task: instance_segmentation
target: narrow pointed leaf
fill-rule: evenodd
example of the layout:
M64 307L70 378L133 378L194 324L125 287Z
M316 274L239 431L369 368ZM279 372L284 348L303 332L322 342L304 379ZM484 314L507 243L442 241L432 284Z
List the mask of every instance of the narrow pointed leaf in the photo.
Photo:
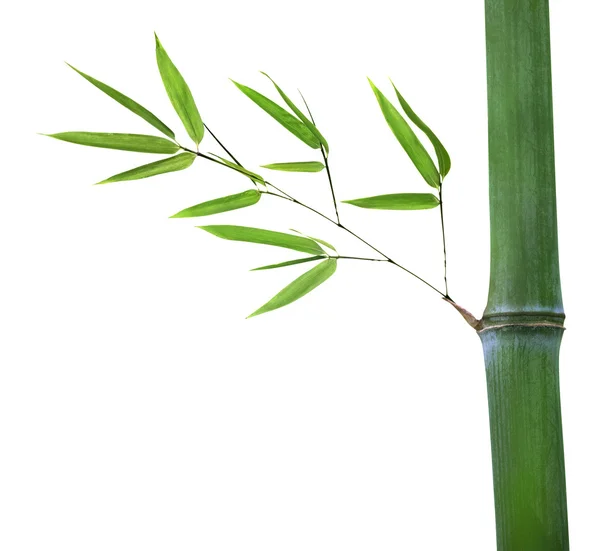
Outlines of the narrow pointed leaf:
M326 258L325 256L313 256L311 257L303 258L275 264L268 265L255 268L249 271L255 271L271 269L290 266L303 263L310 262Z
M182 170L189 167L194 162L196 155L186 152L172 157L144 165L122 173L120 173L98 183L103 184L121 181L135 180L149 177L165 173Z
M440 182L440 175L433 161L424 147L412 129L399 112L374 84L369 80L369 82L374 92L383 114L390 128L403 148L406 152L413 163L427 183L434 188L439 188Z
M329 258L296 279L283 289L269 301L260 308L251 314L249 318L283 307L301 298L326 281L335 272L337 265L337 260L333 258Z
M251 171L250 171L239 165L213 153L208 153L218 159L224 164L229 167L249 177L252 181L259 182L262 184L265 184L264 178L261 176Z
M352 200L343 201L341 202L364 208L387 210L419 210L435 208L439 205L439 200L433 194L425 193L402 193L398 194L392 194L376 196Z
M249 98L289 131L313 149L319 149L320 145L319 141L307 127L303 122L271 100L253 89L239 83L232 81L236 86L241 91Z
M218 237L229 240L255 243L281 247L299 251L315 255L321 255L326 253L319 245L309 238L287 234L285 233L249 227L229 225L212 225L208 226L197 226Z
M451 166L451 161L447 151L435 134L416 114L400 93L393 82L392 83L397 97L403 109L410 120L421 130L427 135L435 150L438 161L439 171L442 177L446 176L450 170Z
M327 141L316 127L314 123L299 109L283 91L268 74L262 72L273 84L283 100L288 106L305 125L315 137L323 146L326 152L329 153L329 147Z
M92 84L119 103L143 119L170 138L175 139L175 133L152 113L138 103L120 92L96 79L84 73L71 65L67 63L67 65Z
M147 135L131 134L86 132L66 132L46 135L56 139L82 145L104 148L138 152L165 154L171 154L176 152L180 149L178 145L171 141L161 137Z
M244 192L215 199L187 208L170 217L173 218L183 218L204 216L238 209L250 206L255 204L260 200L261 194L256 189L244 191Z
M156 46L156 57L159 70L166 92L174 108L182 122L188 134L197 146L201 142L204 135L204 126L191 92L187 84L178 70L171 60L161 44L157 36L155 34Z
M327 247L336 252L338 252L337 251L333 245L326 241L321 239L306 235L301 232L297 230L289 228L291 232L292 231L319 243Z
M263 167L272 170L292 172L319 172L325 168L321 162L315 161L311 161L307 162L296 162L278 163L274 163L261 166Z

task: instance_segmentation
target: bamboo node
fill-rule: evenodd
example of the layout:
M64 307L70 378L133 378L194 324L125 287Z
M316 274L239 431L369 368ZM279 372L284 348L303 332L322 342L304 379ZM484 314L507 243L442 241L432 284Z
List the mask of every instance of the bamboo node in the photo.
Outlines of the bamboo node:
M471 327L478 333L493 329L518 326L523 327L547 327L558 328L564 330L564 322L565 316L563 313L551 312L508 312L484 315L481 319L476 318L473 314L447 297L442 298L454 307Z
M563 312L543 311L534 311L524 312L516 311L514 312L501 312L485 314L482 319L482 326L478 332L480 333L488 329L519 326L520 327L547 327L556 328L564 330L564 324L565 316Z
M518 322L514 323L509 323L497 324L485 326L478 330L477 333L482 333L487 330L496 329L507 327L513 327L517 326L522 327L548 327L557 328L563 330L567 329L561 324L545 322L541 322L537 323L533 322L529 323L523 322Z

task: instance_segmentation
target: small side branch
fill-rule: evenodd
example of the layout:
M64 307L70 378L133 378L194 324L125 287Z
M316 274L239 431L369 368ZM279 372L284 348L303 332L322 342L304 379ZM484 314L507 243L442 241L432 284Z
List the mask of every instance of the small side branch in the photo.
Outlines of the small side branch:
M234 162L240 166L242 166L241 164L234 156L224 145L209 128L205 123L204 126L207 131L225 152Z
M321 152L323 157L330 188L333 202L335 210L336 217L338 225L341 225L338 209L336 198L333 185L329 164L327 155L326 155L323 147L321 144Z
M333 192L333 186L330 179L331 190L333 199L336 206L336 218L335 220L322 213L316 209L305 204L293 197L288 193L265 180L264 185L269 186L278 192L266 191L261 191L261 193L289 201L314 213L340 228L354 237L382 256L384 259L369 259L357 257L344 257L349 259L378 261L382 261L390 263L412 276L426 285L444 298L449 299L447 293L445 294L427 281L410 270L401 265L351 230L343 225L341 223L337 214L337 206ZM198 152L192 151L186 148L181 148L198 156L227 167L228 166L218 160ZM240 164L235 158L207 127L207 130L214 138L229 156L238 164ZM327 167L327 156L321 147L324 159Z
M443 206L442 191L443 183L440 183L439 195L440 209L441 227L442 233L443 251L444 273L444 277L445 289L446 297L449 298L448 290L447 273L447 258L446 245L445 228L444 221Z
M335 256L331 258L341 259L356 260L362 261L381 262L389 262L389 260L385 259L365 258L365 257L343 256Z
M470 326L477 331L479 331L483 328L483 324L481 319L476 318L472 313L457 304L452 300L448 297L443 297L443 299L454 307L461 315Z
M329 184L335 211L338 226L341 224L339 215L337 202L333 185L331 173L329 165L328 158L323 145L321 143L320 149L325 166ZM298 90L313 124L316 124L314 118L306 100L301 92Z
M361 237L350 229L325 215L313 208L297 200L288 194L279 189L269 182L265 183L285 195L281 195L271 192L264 192L265 194L289 201L307 209L317 214L348 233L366 245L379 254L384 257L384 260L399 268L420 281L429 287L444 298L446 298L445 294L434 286L410 270L401 265L384 253Z

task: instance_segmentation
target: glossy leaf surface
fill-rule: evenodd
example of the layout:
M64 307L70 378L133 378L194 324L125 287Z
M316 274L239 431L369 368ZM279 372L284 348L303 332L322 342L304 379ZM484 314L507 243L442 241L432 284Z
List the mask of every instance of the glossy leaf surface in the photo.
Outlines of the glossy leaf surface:
M315 161L310 161L306 162L295 162L279 163L275 163L264 165L261 167L273 170L291 172L319 172L325 168L321 162Z
M198 227L218 237L229 240L239 241L270 245L291 249L315 255L321 255L325 252L319 245L309 238L274 231L242 226L226 225L199 226Z
M141 179L165 173L182 170L191 166L197 156L186 152L172 157L137 167L126 172L120 173L98 183L103 184L115 182Z
M248 190L243 192L207 201L185 209L170 217L173 218L183 218L196 217L210 215L238 209L250 206L256 204L260 199L261 195L258 190Z
M320 149L320 142L307 127L304 123L286 110L268 98L253 89L239 83L232 81L238 89L289 131L313 149Z
M255 268L250 271L257 271L285 267L298 264L315 261L320 259L327 258L323 256L311 256L313 257L308 257L284 262L280 263L263 266Z
M174 108L182 122L188 134L197 146L201 142L204 135L204 126L190 89L177 68L171 60L167 53L162 46L157 36L155 34L156 44L156 57L159 70L166 92Z
M227 166L249 177L252 181L256 181L264 184L264 178L261 176L227 159L217 155L213 153L209 153L214 157L220 161Z
M439 204L439 200L433 194L425 193L402 193L398 194L390 194L343 201L341 202L364 208L387 210L418 210L436 208Z
M71 65L67 64L70 67L85 79L123 106L139 116L171 139L175 138L174 132L152 113L141 105L122 93L77 69Z
M336 248L333 245L326 241L322 239L309 236L297 230L289 228L291 232L292 231L310 239L319 243L327 247L336 252L337 252Z
M329 146L326 140L314 124L292 101L275 82L268 74L262 72L272 83L284 101L288 106L305 125L322 145L327 153L329 153Z
M382 112L391 130L417 169L428 184L435 188L439 188L440 182L440 175L433 161L424 147L410 126L394 106L373 83L369 80L371 86L376 97Z
M283 307L301 298L326 281L336 271L337 263L337 259L331 258L320 263L316 266L293 281L259 309L252 313L249 318Z
M446 176L450 170L451 166L451 161L448 152L432 130L424 123L412 109L398 90L394 83L392 82L398 100L409 119L422 131L427 135L435 150L438 161L439 171L442 177Z
M178 145L171 141L165 138L147 135L133 134L110 133L88 132L65 132L61 133L49 134L47 136L64 141L81 145L120 150L139 152L162 154L171 154L176 152L180 149Z

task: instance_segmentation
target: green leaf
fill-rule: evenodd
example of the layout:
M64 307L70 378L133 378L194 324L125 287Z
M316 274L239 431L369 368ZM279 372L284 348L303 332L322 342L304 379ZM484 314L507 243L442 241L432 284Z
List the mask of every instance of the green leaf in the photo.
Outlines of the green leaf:
M393 82L392 83L398 99L403 109L410 120L421 130L427 135L435 150L438 161L439 171L442 177L446 176L450 170L451 166L451 161L448 152L440 141L430 128L418 117L400 93Z
M248 242L276 246L290 249L315 255L322 255L326 252L316 243L312 240L307 238L274 231L241 226L227 225L212 225L210 226L197 226L200 228L218 237L229 240Z
M180 148L177 144L165 138L147 135L111 133L83 132L62 132L64 133L47 134L47 136L64 141L82 145L113 149L129 151L162 154L171 154L177 152Z
M337 260L334 258L329 258L296 279L283 289L269 301L260 308L251 314L248 318L256 316L285 306L301 298L320 285L333 275L337 266Z
M155 33L156 47L156 57L159 70L166 92L174 108L182 122L188 134L197 146L201 142L204 135L204 126L191 92L188 86L180 73L169 57Z
M264 185L265 182L263 177L253 172L246 169L242 166L228 160L213 153L208 153L218 159L224 164L229 167L245 175L255 182L259 182Z
M256 204L260 199L261 193L253 189L240 193L219 198L208 201L202 203L183 210L170 217L172 218L183 218L204 216L243 208Z
M299 109L283 91L268 74L262 72L273 84L283 100L301 120L314 136L323 146L327 154L329 153L329 147L326 140L310 119L305 116L303 112Z
M125 95L111 87L86 74L67 63L67 65L92 84L119 103L143 119L170 138L175 140L175 133L169 128L153 114L141 105Z
M292 172L319 172L325 168L321 162L315 161L308 162L297 162L277 163L262 165L262 167L267 169L274 170Z
M298 119L273 101L256 91L244 85L238 83L232 80L236 87L240 90L260 107L289 131L313 149L319 149L321 145L319 141L301 120Z
M290 231L292 231L319 243L326 246L327 247L336 252L338 252L337 251L334 246L327 242L327 241L304 234L298 230L292 229L290 227Z
M303 258L275 264L268 265L252 269L251 271L255 271L271 269L289 266L313 261L325 258L327 258L323 256L313 256L311 257Z
M149 177L165 173L182 170L189 167L194 162L196 155L186 152L172 157L144 165L122 173L120 173L98 183L103 184L121 181L135 180Z
M343 201L341 202L364 208L387 210L418 210L436 208L439 204L439 200L433 194L425 193L400 193L395 194L382 195L352 200Z
M440 182L440 175L431 158L426 150L412 129L398 111L373 83L369 78L369 82L374 92L383 114L390 128L405 151L427 183L434 188L439 188Z

